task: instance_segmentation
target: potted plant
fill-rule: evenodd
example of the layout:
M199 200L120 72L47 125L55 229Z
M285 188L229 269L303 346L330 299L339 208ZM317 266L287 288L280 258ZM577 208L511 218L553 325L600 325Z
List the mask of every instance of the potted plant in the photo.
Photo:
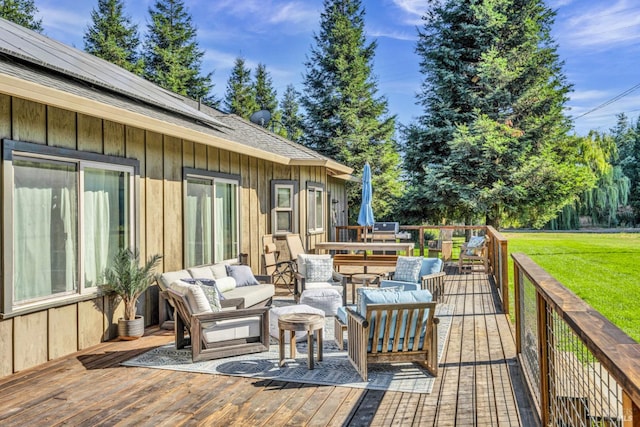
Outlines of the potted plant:
M124 304L124 318L118 319L118 334L121 339L136 339L142 336L144 332L144 317L136 315L137 302L140 295L156 280L153 271L163 256L157 255L150 256L144 266L140 266L139 253L126 248L118 251L114 257L112 265L104 271L104 283L101 287L107 293L115 294L121 298Z

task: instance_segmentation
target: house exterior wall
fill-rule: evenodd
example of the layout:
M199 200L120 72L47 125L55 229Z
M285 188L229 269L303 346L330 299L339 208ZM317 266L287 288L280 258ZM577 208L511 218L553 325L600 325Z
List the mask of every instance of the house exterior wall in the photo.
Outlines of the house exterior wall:
M0 138L134 159L139 161L139 187L135 198L137 244L142 260L155 253L163 256L158 272L183 269L183 167L240 175L240 253L248 254L249 263L255 273L260 272L261 236L271 231L271 180L295 180L299 182L299 230L306 230L307 222L306 182L311 181L325 185L327 194L344 196L344 181L328 180L326 168L315 166L289 166L161 134L148 129L137 128L11 96L0 94ZM122 304L117 305L108 297L101 296L18 315L0 317L0 377L7 375L86 348L117 335L116 319L122 315ZM146 325L158 324L158 289L150 289L141 305ZM324 232L309 237L311 243L327 240L330 224L328 220Z

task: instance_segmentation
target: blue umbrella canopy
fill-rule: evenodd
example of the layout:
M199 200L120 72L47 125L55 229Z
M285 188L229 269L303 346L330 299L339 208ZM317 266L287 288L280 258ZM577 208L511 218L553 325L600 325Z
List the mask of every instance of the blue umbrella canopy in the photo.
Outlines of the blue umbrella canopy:
M364 165L362 177L362 200L357 223L362 226L372 226L375 222L371 203L372 201L372 194L371 171L369 163L368 162ZM366 234L366 228L365 230L365 236Z

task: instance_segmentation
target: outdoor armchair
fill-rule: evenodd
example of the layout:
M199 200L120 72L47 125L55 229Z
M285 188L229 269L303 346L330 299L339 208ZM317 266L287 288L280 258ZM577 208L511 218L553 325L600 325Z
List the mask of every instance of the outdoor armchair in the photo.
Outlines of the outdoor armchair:
M401 286L405 291L422 289L430 291L433 296L434 301L440 301L444 293L444 283L446 275L444 271L444 262L438 258L410 257L399 256L397 261L395 271L389 272L389 278L380 282L380 288Z
M294 276L295 278L294 296L297 302L305 290L312 289L319 289L328 288L337 290L340 294L342 298L342 304L346 305L347 289L347 277L335 271L333 267L333 260L329 254L324 255L308 254L299 254L297 258L297 270Z
M379 290L366 290L359 295L361 299L358 305L346 307L347 314L348 358L365 382L368 377L368 364L373 363L404 362L417 362L435 377L438 373L438 357L437 353L438 341L437 327L439 320L434 316L436 303L431 301L431 295L427 290L409 291L383 292Z

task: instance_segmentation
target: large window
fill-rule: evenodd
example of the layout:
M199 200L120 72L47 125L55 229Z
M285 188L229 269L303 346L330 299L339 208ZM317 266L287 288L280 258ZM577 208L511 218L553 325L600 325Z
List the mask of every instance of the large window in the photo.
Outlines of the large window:
M187 267L218 262L226 260L237 259L239 254L239 177L235 176L218 174L192 169L185 169L186 194L185 209L185 263Z
M272 234L279 235L297 232L297 197L298 185L296 181L282 180L272 180L271 184L272 188L271 195L272 205L271 209L272 217Z
M5 140L4 148L5 208L5 263L4 284L12 284L11 289L5 287L4 313L53 299L62 299L82 293L95 293L109 262L120 248L132 246L134 239L132 223L132 181L135 175L134 161L110 157Z
M325 205L325 196L324 187L322 184L309 182L307 185L308 209L308 231L318 233L324 231Z

